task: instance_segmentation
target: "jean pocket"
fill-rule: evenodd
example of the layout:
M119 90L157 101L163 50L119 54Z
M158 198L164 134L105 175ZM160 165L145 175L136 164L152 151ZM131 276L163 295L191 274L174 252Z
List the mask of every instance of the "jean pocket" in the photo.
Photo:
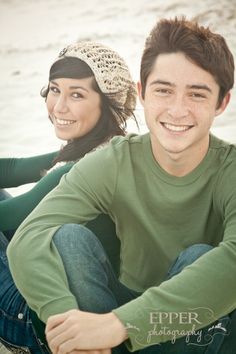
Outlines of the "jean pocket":
M14 344L8 342L0 337L0 344L1 342L3 346L12 353L17 354L28 354L32 353L28 347L14 345Z

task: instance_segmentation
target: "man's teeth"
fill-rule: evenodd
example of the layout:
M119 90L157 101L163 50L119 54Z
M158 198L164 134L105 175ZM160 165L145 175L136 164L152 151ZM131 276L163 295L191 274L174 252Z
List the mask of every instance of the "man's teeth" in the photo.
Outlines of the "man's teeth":
M181 125L179 125L179 126L166 123L163 123L164 127L169 130L178 132L182 132L188 130L190 127L191 129L191 126Z
M55 118L55 119L57 123L57 124L62 125L69 125L75 123L75 121L73 120L66 120Z

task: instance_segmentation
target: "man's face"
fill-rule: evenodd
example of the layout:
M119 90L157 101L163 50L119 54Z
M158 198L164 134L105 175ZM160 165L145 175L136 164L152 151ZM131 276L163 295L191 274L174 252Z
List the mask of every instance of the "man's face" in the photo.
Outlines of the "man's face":
M215 116L219 114L223 111L227 104L225 99L220 107L217 107L219 92L219 86L212 75L192 62L182 53L171 53L158 56L151 72L147 80L145 94L144 98L140 98L143 106L147 125L150 131L151 140L153 152L155 157L160 153L178 159L187 155L194 159L195 153L201 150L204 146L208 146L209 138L209 130L213 122Z

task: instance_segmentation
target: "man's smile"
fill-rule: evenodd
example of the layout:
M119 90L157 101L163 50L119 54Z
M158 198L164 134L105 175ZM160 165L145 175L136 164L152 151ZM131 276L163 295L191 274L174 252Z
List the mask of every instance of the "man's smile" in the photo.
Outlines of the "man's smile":
M161 125L166 129L173 132L183 132L188 130L192 128L194 126L192 125L176 125L168 123L162 122L161 121Z

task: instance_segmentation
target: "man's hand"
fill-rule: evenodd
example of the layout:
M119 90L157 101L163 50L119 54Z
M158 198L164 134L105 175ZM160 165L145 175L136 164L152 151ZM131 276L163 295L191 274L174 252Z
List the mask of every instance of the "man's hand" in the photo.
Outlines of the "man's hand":
M79 310L70 310L70 311L57 315L49 317L46 327L46 335L49 347L54 354L62 354L71 353L74 351L81 354L85 351L97 353L102 354L109 354L111 348L116 346L123 342L127 337L127 333L125 327L116 316L114 313L100 314L96 314L87 312L83 312Z

